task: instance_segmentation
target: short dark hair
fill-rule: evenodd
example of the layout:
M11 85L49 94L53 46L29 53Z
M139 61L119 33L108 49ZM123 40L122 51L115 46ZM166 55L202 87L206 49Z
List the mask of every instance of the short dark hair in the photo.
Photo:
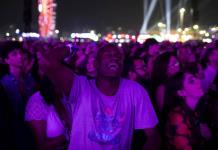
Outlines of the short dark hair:
M107 49L109 48L120 49L114 44L110 43L108 44L107 44L103 46L100 48L99 49L97 53L97 58L96 56L97 60L100 58L100 57L102 53L103 52Z
M169 52L165 52L161 54L154 60L154 62L152 71L152 75L151 77L154 88L155 90L159 85L164 84L164 83L167 79L168 78L167 73L168 65L171 57L173 56L177 57L173 54L175 53Z
M182 89L183 89L184 83L183 85L185 78L185 74L189 72L179 72L177 73L173 76L168 79L165 86L164 104L164 110L163 112L167 114L170 111L174 108L178 106L180 106L184 104L183 98L182 97L178 95L178 91Z
M182 69L183 69L184 72L186 72L190 73L194 75L196 75L199 71L198 65L202 65L200 63L194 62L188 62L190 63L185 63Z
M23 48L21 43L17 41L6 41L0 44L1 57L4 59L6 59L8 57L9 53L16 49L18 49L22 50Z

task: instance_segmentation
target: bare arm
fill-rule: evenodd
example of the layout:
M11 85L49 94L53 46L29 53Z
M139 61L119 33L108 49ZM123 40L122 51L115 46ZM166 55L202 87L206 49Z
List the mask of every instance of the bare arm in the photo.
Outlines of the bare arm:
M66 140L64 135L61 135L57 137L53 138L47 138L46 133L46 121L32 121L28 122L33 132L35 139L36 144L37 146L37 150L49 150L56 149L58 147L62 147L66 146Z
M61 45L52 49L48 49L44 52L40 51L37 51L37 56L40 70L44 71L43 72L52 82L55 87L55 88L59 94L65 94L65 96L69 96L71 90L72 84L73 86L74 76L75 76L73 70L68 67L65 65L63 65L63 60L65 59L66 55L69 55L70 53L69 48L63 45Z
M156 128L155 126L154 128L152 128L144 129L144 131L146 135L147 139L146 138L146 142L143 147L144 150L159 150L160 148L160 143L161 141L160 136L157 129Z
M157 88L156 92L156 96L157 104L159 111L160 112L162 112L164 106L164 102L165 88L163 85L161 85Z

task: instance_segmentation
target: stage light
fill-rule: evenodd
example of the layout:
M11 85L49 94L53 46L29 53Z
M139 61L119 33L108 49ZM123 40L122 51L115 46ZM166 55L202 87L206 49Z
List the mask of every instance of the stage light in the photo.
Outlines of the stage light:
M7 32L5 35L8 37L10 36L10 33Z
M126 41L124 39L120 39L119 41L120 43L124 43Z
M186 32L190 31L190 28L185 28L184 31Z
M57 28L55 31L56 34L59 34L60 32Z
M125 34L125 38L128 39L131 37L127 34L126 36Z
M166 8L166 25L167 23L166 28L167 34L170 34L171 28L171 0L165 0L166 4L165 2Z
M135 40L136 38L135 34L134 36L133 34L132 39Z
M23 37L19 37L19 41L22 42L23 41Z
M112 37L114 39L118 38L116 37L118 36L114 34Z
M202 39L203 42L210 43L212 42L212 39L208 38L204 39Z
M39 38L41 36L37 33L32 32L28 33L22 33L22 37L26 38L30 38L28 37L33 38Z
M160 22L157 24L159 28L165 28L166 26L164 23Z
M42 4L38 4L38 10L41 14L42 10Z
M182 30L183 29L179 28L178 27L177 32L182 32Z
M199 25L195 25L194 24L193 29L198 30L199 29Z
M55 9L57 5L55 2L55 0L38 0L38 6L39 14L38 18L39 30L40 36L45 37L51 37L55 33L56 19L56 13Z
M95 31L93 30L90 31L91 34L95 34Z
M144 0L144 14L144 19L142 27L141 26L140 34L146 34L147 32L148 24L149 22L155 7L157 3L157 0L152 0L150 6L149 4L149 8L148 11L146 11L145 10L147 10L148 2L147 4L147 0Z
M18 30L17 28L15 31L16 34L19 34L20 32L19 28Z
M183 28L184 18L185 10L186 12L185 8L181 8L179 11L180 19L180 27Z
M180 10L180 14L184 14L186 10L185 8L181 8Z
M200 32L199 30L199 34L203 35L204 34L207 32L205 30L201 30Z
M208 37L211 35L209 33L205 33L205 36Z
M212 32L216 32L218 30L216 29L218 28L215 27L211 28L211 30Z

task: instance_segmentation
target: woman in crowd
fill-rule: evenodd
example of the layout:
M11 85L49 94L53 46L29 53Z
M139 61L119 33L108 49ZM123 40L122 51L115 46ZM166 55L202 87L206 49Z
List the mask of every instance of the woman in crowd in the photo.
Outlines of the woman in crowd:
M64 73L72 71L64 66L61 62L64 58L67 51L67 47L58 45L58 46L48 50L44 50L45 53L42 52L43 48L37 52L37 57L39 65L40 70L43 71L43 77L41 81L40 90L34 94L29 100L26 110L26 120L29 124L32 129L34 135L36 140L37 149L43 150L52 149L67 149L67 144L69 139L71 124L71 112L70 105L67 100L68 95L69 97L69 91L64 90L71 84L71 78ZM59 74L53 72L56 69L60 70ZM67 79L68 84L62 80L63 78Z
M169 52L165 52L157 57L154 62L152 72L152 78L151 76L153 89L154 98L156 102L157 111L160 112L162 112L164 105L164 100L165 86L164 86L167 79L172 76L178 72L180 68L179 63L176 57L173 53Z
M197 78L192 74L188 72L180 72L168 80L166 87L165 102L166 103L164 113L165 111L165 136L164 141L165 149L170 150L200 150L211 149L208 146L208 141L211 139L212 135L207 123L204 120L205 112L201 110L203 109L200 104L201 104L201 98L204 94L201 84L200 79Z

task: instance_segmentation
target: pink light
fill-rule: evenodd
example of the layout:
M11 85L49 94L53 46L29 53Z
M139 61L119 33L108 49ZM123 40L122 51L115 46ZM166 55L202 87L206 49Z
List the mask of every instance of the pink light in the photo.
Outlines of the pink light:
M47 37L52 36L55 30L55 23L56 25L55 17L56 16L55 9L56 5L54 1L55 0L38 0L38 5L40 9L39 14L40 12L38 20L39 27L39 30L40 36L45 37Z

